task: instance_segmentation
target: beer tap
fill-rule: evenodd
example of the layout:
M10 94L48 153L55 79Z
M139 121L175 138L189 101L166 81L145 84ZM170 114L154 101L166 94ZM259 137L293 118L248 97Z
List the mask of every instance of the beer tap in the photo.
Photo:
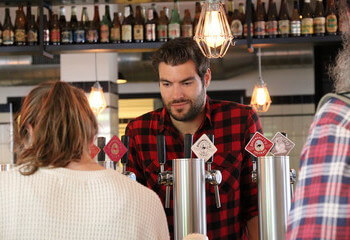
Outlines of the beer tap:
M163 135L157 135L157 147L158 159L160 166L160 172L158 176L158 183L166 186L166 191L165 208L169 208L170 206L170 194L171 188L170 188L173 183L173 176L171 171L166 171L164 170L164 166L166 162L166 155L165 140L165 136Z
M252 182L255 183L258 181L257 172L257 159L256 157L252 155L252 157L251 155L253 165L252 174ZM255 134L250 134L250 140L254 135Z
M220 171L218 170L212 170L211 168L211 164L212 164L214 159L214 155L205 163L207 163L206 180L208 182L212 185L214 186L215 195L216 205L218 209L219 207L220 209L221 205L219 190L218 185L221 183L222 179L222 175ZM208 134L208 136L212 143L214 144L214 135L212 134Z
M123 156L121 159L121 164L122 162L123 166L122 174L136 181L136 177L135 173L128 171L126 171L126 167L128 162L128 150ZM121 140L125 147L129 150L129 136L123 135L121 138Z

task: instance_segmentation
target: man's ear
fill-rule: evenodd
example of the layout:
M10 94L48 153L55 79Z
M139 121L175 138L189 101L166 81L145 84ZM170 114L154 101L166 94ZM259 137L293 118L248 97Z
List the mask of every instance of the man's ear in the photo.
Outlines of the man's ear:
M207 88L209 87L211 80L211 70L212 69L208 68L204 76L204 87Z

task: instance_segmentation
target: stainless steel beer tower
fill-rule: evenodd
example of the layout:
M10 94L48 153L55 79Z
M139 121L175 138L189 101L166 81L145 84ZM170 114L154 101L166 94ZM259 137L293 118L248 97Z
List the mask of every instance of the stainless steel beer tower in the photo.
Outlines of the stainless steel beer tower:
M157 135L157 142L158 158L160 165L161 171L159 175L158 182L166 186L166 194L165 207L168 208L170 201L170 186L173 185L174 215L174 224L175 240L181 240L190 233L199 233L205 235L207 234L206 221L206 198L205 185L206 181L215 186L221 183L221 175L220 171L214 170L208 165L208 171L205 170L205 159L191 158L192 153L191 149L192 143L192 135L186 133L184 140L184 159L172 159L172 172L168 171L164 171L164 165L166 161L165 146L165 140L164 135ZM220 199L218 189L214 190L216 194L217 206L220 207ZM211 158L210 165L212 160Z

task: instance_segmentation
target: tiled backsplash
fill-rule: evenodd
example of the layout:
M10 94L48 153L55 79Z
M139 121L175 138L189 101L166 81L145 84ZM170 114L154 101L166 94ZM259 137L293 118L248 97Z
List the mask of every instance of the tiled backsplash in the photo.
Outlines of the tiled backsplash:
M315 104L289 104L287 105L272 105L268 111L268 112L259 114L260 118L263 128L265 136L270 139L274 136L276 132L284 132L288 134L288 138L292 140L295 144L294 149L290 153L290 167L296 169L298 172L299 166L299 162L302 149L308 135L309 128L313 120L315 112Z

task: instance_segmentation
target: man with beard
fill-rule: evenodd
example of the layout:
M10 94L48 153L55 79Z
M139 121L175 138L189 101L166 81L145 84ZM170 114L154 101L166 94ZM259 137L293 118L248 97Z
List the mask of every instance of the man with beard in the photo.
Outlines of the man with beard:
M251 134L261 130L261 125L257 115L251 107L227 101L212 100L207 96L206 92L211 80L211 71L209 67L209 61L202 53L194 40L187 38L183 38L168 41L154 54L152 62L159 78L160 91L164 107L148 113L130 122L127 127L126 134L130 137L129 144L129 170L136 173L138 181L157 192L164 204L166 188L157 183L157 178L160 168L157 155L156 136L161 133L165 136L166 148L166 159L165 170L171 171L172 159L184 158L184 134L192 134L194 142L204 134L213 134L215 138L215 144L218 150L214 156L213 168L221 171L223 180L219 186L221 202L221 208L216 207L213 187L207 184L206 189L207 233L210 240L241 239L258 239L258 211L257 188L251 177L252 167L251 157L244 149L250 138ZM173 209L166 209L170 231L173 236Z
M287 239L327 239L346 240L350 239L350 47L349 28L350 30L349 18L350 0L339 0L340 17L345 26L346 32L343 33L344 47L342 51L338 54L336 64L332 71L335 82L335 87L336 93L327 94L320 101L317 112L309 132L309 136L302 152L300 167L299 177L288 220Z

